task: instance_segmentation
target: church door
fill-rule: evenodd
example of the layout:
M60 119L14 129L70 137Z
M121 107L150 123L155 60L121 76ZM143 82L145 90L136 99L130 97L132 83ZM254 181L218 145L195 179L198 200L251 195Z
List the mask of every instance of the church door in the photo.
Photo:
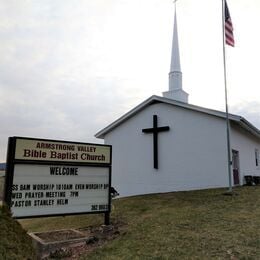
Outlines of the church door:
M232 160L233 176L233 183L234 185L238 185L240 184L239 171L239 152L234 150L232 150Z

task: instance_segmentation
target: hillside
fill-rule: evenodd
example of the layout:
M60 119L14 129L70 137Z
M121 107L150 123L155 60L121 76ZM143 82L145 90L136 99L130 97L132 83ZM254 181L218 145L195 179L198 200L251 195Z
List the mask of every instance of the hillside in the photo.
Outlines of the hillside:
M5 181L4 177L1 177L0 175L0 201L4 200L3 199L4 185L4 179Z
M113 202L112 222L119 222L124 223L126 232L121 232L119 237L113 240L91 253L84 251L81 259L201 259L260 259L260 186L242 187L235 189L236 195L232 196L222 195L225 190L220 189L149 195L118 199ZM20 221L23 227L31 231L43 231L73 227L79 228L103 223L103 215L83 215L58 218L45 218Z
M18 222L11 218L10 214L5 207L0 206L0 228L1 226L0 233L0 255L1 259L9 260L36 259L35 254L32 247L31 241L29 237Z

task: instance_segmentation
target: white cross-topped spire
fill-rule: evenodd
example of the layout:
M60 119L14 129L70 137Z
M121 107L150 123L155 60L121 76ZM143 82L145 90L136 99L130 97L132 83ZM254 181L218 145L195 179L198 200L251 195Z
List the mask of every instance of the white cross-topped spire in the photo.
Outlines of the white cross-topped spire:
M181 73L180 57L179 52L179 48L178 33L177 22L176 9L175 7L174 22L173 36L172 43L172 49L171 60L170 73L173 72L179 72Z
M169 91L165 92L163 92L163 96L169 98L179 101L183 102L188 103L188 95L182 88L182 76L179 51L178 30L177 25L176 4L176 1L174 1L175 6L174 21L173 35L172 46L171 62L169 76Z

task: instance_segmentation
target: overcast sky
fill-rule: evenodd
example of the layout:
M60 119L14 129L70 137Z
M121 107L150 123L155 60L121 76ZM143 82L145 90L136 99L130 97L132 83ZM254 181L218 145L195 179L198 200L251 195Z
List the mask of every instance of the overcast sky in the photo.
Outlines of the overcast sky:
M9 136L24 136L86 142L103 142L93 136L94 134L152 95L159 95L168 89L168 80L174 13L174 5L171 0L0 0L0 120L1 124L0 139L0 161L4 161L6 157L7 140ZM177 0L177 13L180 51L184 90L190 94L189 103L224 111L224 83L223 78L221 0ZM227 69L230 112L242 115L260 129L260 50L260 35L257 30L260 23L260 0L229 0L228 4L233 23L236 48L227 47Z

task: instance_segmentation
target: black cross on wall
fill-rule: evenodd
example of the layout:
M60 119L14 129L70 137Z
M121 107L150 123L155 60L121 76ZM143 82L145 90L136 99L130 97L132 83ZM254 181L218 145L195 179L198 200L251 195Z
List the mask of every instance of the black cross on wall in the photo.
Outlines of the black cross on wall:
M158 133L161 132L165 131L169 131L170 127L168 126L158 127L158 124L157 115L153 115L153 128L142 129L142 132L145 133L152 133L153 135L153 150L154 164L154 168L157 169L158 169Z

